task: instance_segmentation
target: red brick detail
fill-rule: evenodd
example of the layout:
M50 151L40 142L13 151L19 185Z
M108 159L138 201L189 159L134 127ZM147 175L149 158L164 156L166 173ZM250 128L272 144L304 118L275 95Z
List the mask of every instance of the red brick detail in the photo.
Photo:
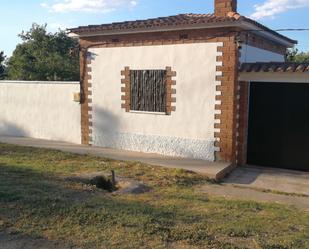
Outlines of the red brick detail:
M173 111L176 111L176 107L172 105L176 103L176 99L174 95L176 94L176 89L173 88L174 85L176 85L176 81L172 79L174 78L172 77L176 77L177 74L174 70L173 72L171 67L166 67L166 114L170 116Z
M245 165L247 162L247 150L248 132L249 110L249 82L239 82L239 105L238 114L239 112L238 127L237 148L237 164L240 165Z
M237 124L237 100L238 78L238 72L239 54L236 42L236 35L231 35L228 40L224 41L222 47L218 46L218 53L222 53L222 55L217 56L217 62L221 62L222 66L217 66L217 72L221 72L221 75L217 76L215 79L221 83L215 88L218 92L215 100L221 103L216 103L215 108L216 112L215 117L216 122L215 127L216 130L215 135L216 141L215 145L217 149L215 156L217 160L227 161L229 162L236 163L236 146Z
M80 78L81 86L81 143L86 145L90 145L92 140L92 121L91 123L92 116L91 111L92 113L92 105L91 107L92 100L91 81L92 77L91 76L91 59L87 51L85 50L84 50L80 52L80 56L81 80Z
M237 12L237 0L215 0L215 16L220 17L226 17L229 12Z
M131 95L130 97L131 92L131 88L130 69L129 67L125 67L124 70L121 71L121 76L122 76L125 78L121 79L121 85L122 83L123 87L121 87L121 93L122 91L121 100L124 102L121 104L121 108L125 109L127 113L128 112L130 111L131 103Z
M98 48L103 47L119 47L142 46L165 45L177 44L192 43L219 42L230 39L226 35L229 31L233 32L233 29L229 28L224 30L219 28L217 29L205 29L187 30L186 33L189 37L186 39L179 39L179 35L184 31L153 32L145 33L110 35L100 36L80 37L80 43L82 47L89 47L89 46ZM119 42L115 43L110 42L111 38L115 38L119 39Z

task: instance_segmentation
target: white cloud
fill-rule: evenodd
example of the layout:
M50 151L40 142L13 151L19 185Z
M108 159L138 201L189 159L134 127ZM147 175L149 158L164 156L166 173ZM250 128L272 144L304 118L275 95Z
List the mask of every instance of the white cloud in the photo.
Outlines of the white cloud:
M55 22L53 23L48 24L49 27L54 31L58 31L59 29L61 30L65 30L67 27L68 26L61 23Z
M42 8L43 6L44 8L48 7L48 4L46 3L42 3L40 4Z
M116 10L117 8L124 7L133 6L137 5L137 0L53 0L53 4L48 4L47 2L41 3L41 7L47 8L52 12L104 12L108 12Z
M254 5L255 11L250 17L254 19L273 18L275 18L278 14L291 10L299 8L301 8L309 6L309 0L267 0L262 4L260 4Z

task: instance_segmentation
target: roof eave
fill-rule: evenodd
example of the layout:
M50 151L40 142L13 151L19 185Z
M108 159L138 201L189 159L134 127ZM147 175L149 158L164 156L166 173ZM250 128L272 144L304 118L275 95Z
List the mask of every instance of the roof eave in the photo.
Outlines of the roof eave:
M158 27L144 28L129 29L117 30L106 30L98 31L80 32L79 33L77 29L69 29L70 33L76 35L81 38L84 37L102 36L115 35L131 34L144 33L158 32L173 31L187 30L202 29L220 28L225 27L235 27L234 22L223 22L221 23L206 23L191 25L185 25L169 26L161 27L163 26Z
M289 47L293 47L298 42L287 38L282 37L266 30L262 30L261 28L256 25L245 20L235 20L235 21L216 23L206 23L190 25L183 25L159 27L145 28L130 29L116 30L89 31L79 32L78 29L73 29L69 30L71 36L77 37L81 38L86 37L103 36L116 35L134 34L141 33L161 32L172 31L188 30L201 29L224 28L240 28L244 30L249 30L252 32L274 41L284 46Z
M290 48L294 47L298 42L294 40L288 39L290 38L285 38L278 35L276 35L266 30L263 30L260 28L258 26L246 21L241 21L240 24L239 24L242 29L246 30L250 30L251 32L259 35L274 41L281 44L282 45L287 47Z

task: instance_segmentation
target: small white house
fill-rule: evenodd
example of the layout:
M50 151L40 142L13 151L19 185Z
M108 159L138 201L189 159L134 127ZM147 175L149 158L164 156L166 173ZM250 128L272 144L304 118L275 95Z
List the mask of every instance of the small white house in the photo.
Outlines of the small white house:
M309 64L285 63L286 50L297 42L274 31L253 20L237 14L237 0L214 0L215 14L185 14L151 19L99 25L84 26L71 29L71 34L79 38L81 50L81 84L54 84L53 86L37 84L34 91L32 86L0 82L0 134L14 133L12 127L23 127L19 135L76 142L89 145L191 158L203 159L213 161L218 160L240 165L249 164L303 170L308 171L309 125L308 113L309 109ZM80 89L81 93L80 107L71 97ZM4 123L11 124L11 129L1 129ZM31 99L35 104L31 106Z
M265 133L263 142L272 144L272 149L268 148L259 152L250 144L252 139L248 135L258 121L249 122L249 110L250 74L240 81L243 72L238 69L245 65L254 65L258 62L267 66L270 61L286 65L285 60L287 48L293 47L296 42L272 30L253 20L237 14L237 0L215 0L215 14L187 14L144 20L80 27L69 30L79 38L83 56L81 57L83 98L82 105L82 143L91 145L137 151L158 153L167 155L212 160L220 160L241 164L249 163L253 164L274 165L282 163L280 156L276 162L268 159L269 155L276 153L280 155L280 146L274 146L276 139L263 129L255 134ZM264 160L256 162L255 153ZM263 147L261 140L257 146Z

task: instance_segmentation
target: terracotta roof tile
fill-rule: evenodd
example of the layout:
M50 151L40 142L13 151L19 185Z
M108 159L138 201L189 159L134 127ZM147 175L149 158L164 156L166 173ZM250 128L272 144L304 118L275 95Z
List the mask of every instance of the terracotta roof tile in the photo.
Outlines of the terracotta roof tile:
M260 63L243 63L239 71L244 73L265 72L309 72L309 62L307 63L297 63L281 62L283 63L277 62L262 63L258 62Z
M297 43L297 42L282 35L275 31L270 29L263 25L253 20L234 12L230 12L226 17L219 17L212 14L181 14L172 16L164 17L160 17L151 19L130 21L120 22L116 22L108 24L95 25L81 26L74 28L69 29L70 32L75 33L79 35L93 33L97 32L112 31L136 31L140 29L146 29L161 28L183 26L192 26L202 24L217 24L219 25L235 23L235 25L240 22L245 22L253 24L263 31L267 31L288 41L292 43Z
M75 28L70 29L71 32L80 33L98 31L116 30L133 29L143 28L160 27L186 25L203 23L222 22L226 21L237 20L235 18L225 17L227 18L217 17L212 14L179 14L179 15L164 17L160 17L151 19L130 21L120 22L116 22L108 24L94 25L82 26Z

